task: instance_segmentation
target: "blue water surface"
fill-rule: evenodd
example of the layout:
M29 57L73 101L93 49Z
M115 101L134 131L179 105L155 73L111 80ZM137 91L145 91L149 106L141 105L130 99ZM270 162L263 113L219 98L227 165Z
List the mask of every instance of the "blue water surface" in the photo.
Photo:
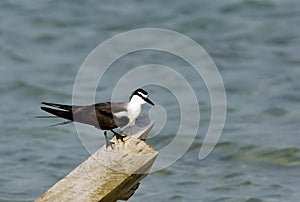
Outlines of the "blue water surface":
M201 45L209 54L216 64L224 81L228 103L226 124L221 139L212 153L204 160L198 160L198 153L209 124L211 107L208 93L203 82L197 88L197 94L200 98L201 121L197 138L184 156L173 165L163 170L150 174L144 179L136 193L129 201L238 201L294 202L299 200L300 174L300 128L299 124L300 112L299 108L300 96L300 2L296 0L269 0L265 1L251 0L204 1L192 0L136 1L138 0L116 1L42 0L38 1L0 0L0 7L0 152L0 201L33 201L82 162L90 155L82 144L72 124L59 127L46 127L56 121L35 119L34 116L45 114L39 110L41 100L63 103L71 103L73 86L78 70L85 58L94 48L107 39L117 34L134 29L151 27L169 29L187 35ZM172 140L176 131L173 126L178 126L178 103L166 96L167 90L152 87L154 93L150 96L161 105L168 108L168 125L160 134L149 140L153 147L159 149ZM113 65L122 70L144 64L168 61L169 66L179 67L186 64L181 60L162 52L148 51L141 53L136 53L123 58ZM108 81L117 81L117 74L109 74L99 89L98 102L106 101L112 90ZM99 146L105 142L100 134L95 139ZM195 84L198 78L191 76L188 82ZM124 86L124 91L131 91ZM140 77L152 76L146 74Z

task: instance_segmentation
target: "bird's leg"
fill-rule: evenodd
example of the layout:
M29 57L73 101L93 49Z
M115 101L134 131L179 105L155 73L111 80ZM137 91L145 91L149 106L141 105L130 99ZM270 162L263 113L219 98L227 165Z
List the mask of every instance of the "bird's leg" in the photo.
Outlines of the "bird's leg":
M122 135L118 133L113 130L110 131L113 132L116 137L117 140L121 139L122 142L124 142L123 138L127 137L125 136L127 135Z
M112 144L113 146L114 142L110 142L108 139L107 135L107 131L104 131L104 134L106 142L106 148L110 147L109 146L113 149Z

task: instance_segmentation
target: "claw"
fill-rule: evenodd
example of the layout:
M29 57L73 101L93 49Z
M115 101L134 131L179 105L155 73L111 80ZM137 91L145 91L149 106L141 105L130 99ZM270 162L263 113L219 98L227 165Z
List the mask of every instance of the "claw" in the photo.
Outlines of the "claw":
M120 138L122 142L124 142L123 138L127 137L125 135L117 134L116 133L116 139L119 140Z
M127 137L125 136L127 135L122 135L112 130L111 130L114 134L115 135L117 140L121 139L122 142L124 142L123 138Z

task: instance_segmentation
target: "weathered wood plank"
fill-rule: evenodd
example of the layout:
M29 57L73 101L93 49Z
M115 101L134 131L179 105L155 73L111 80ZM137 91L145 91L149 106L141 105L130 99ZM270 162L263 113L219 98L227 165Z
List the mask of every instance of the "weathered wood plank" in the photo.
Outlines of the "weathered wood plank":
M124 142L118 141L113 137L112 141L115 142L114 149L110 148L102 147L65 177L38 198L35 202L76 201L105 201L115 201L119 199L128 199L137 187L140 180L146 176L148 171L151 167L158 153L149 145L139 138L145 138L153 126L153 122L151 122L145 127L139 129L141 130L131 129L131 131L136 130L134 135L124 138Z

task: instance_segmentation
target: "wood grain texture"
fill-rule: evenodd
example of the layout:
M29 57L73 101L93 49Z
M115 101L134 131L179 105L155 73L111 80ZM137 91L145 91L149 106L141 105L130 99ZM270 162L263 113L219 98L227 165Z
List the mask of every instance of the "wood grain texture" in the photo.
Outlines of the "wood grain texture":
M153 123L149 125L134 136L129 136L124 138L124 142L118 141L114 138L111 140L115 143L113 149L104 146L101 148L66 176L38 198L35 202L76 201L87 201L92 202L101 201L105 202L110 201L115 201L121 199L125 200L129 198L137 187L140 180L146 176L154 161L158 153L152 147L142 140L138 139L140 137L145 137L145 134L151 130Z

